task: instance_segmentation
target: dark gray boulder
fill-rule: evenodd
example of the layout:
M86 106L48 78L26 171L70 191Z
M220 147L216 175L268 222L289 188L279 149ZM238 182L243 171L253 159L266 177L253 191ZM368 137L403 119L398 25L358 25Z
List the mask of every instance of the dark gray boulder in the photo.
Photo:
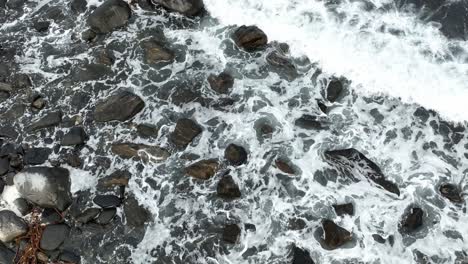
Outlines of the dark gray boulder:
M86 11L87 7L87 1L85 0L72 0L70 6L72 11L76 13L82 13Z
M226 199L233 199L241 197L241 193L239 187L230 175L229 175L222 177L217 186L217 192L218 196L219 196Z
M63 212L72 202L70 190L71 184L69 172L67 169L56 167L32 167L25 169L13 177L14 184L22 197L32 203L45 208L55 208Z
M299 118L295 120L295 126L305 129L310 130L317 130L322 128L321 122L317 120L317 117L310 115L304 114L306 115L303 115Z
M326 96L327 100L331 102L335 102L339 97L341 94L343 90L343 85L341 81L336 79L332 79L328 84L326 91Z
M93 200L93 202L103 208L107 208L116 207L120 206L121 202L121 200L118 196L112 195L97 195Z
M219 168L219 164L218 160L213 159L209 159L207 160L201 160L192 164L185 168L185 173L190 176L197 179L203 180L207 180L213 177L217 172Z
M345 204L334 204L333 207L335 211L338 216L349 215L354 215L354 205L351 203L347 203Z
M116 208L109 208L103 210L96 219L96 223L103 225L110 223L110 222L115 216L117 211Z
M234 78L229 74L225 72L223 72L217 75L211 74L207 79L211 88L211 89L220 94L228 94L233 86L234 84Z
M0 158L0 176L6 174L8 171L10 166L10 162L9 162L8 158Z
M423 224L424 212L421 208L416 207L412 208L411 208L405 212L399 224L399 229L400 233L410 233L414 232L418 230L422 227Z
M137 200L133 196L129 196L125 201L124 204L124 211L127 225L133 227L140 227L144 226L145 222L149 221L150 219L150 212L145 208L139 204Z
M292 264L314 264L314 262L311 258L310 253L306 250L296 246L297 245L294 245L291 254L292 252Z
M100 122L106 122L115 120L118 121L125 121L130 119L140 112L144 108L145 104L143 100L138 96L130 92L126 91L122 91L117 93L98 103L94 112L94 117L95 121Z
M49 156L52 152L52 150L48 148L31 148L25 150L25 154L23 158L23 161L25 165L39 165L44 163L48 160Z
M0 263L5 264L14 264L15 252L9 249L2 244L0 244Z
M18 237L27 233L28 227L26 223L22 218L17 216L14 212L8 210L0 211L0 241L5 242L9 242Z
M49 225L44 229L40 242L40 248L44 250L53 250L57 249L60 245L62 245L65 240L68 236L70 232L70 228L65 224L56 224L54 225Z
M61 141L61 145L66 146L79 145L84 144L87 136L86 133L82 127L72 127L67 134L65 134Z
M182 118L177 121L177 122L176 126L174 130L170 135L170 139L172 143L174 143L177 147L182 148L184 148L192 142L192 140L202 132L202 128L194 121L190 119L186 118Z
M229 144L225 150L224 154L225 158L229 163L230 164L235 166L239 166L246 163L247 162L248 154L246 150L241 146L234 144Z
M231 244L236 244L239 239L241 231L240 227L236 224L229 224L224 227L222 236L223 240L224 241Z
M155 0L154 3L158 4L171 11L173 11L189 16L194 16L199 14L203 11L204 7L203 0Z
M89 208L87 209L77 216L75 218L76 221L81 223L85 224L96 218L99 214L101 210L97 208Z
M331 250L336 249L342 246L346 243L352 240L352 235L350 232L334 223L333 221L327 219L322 221L322 226L324 233L324 239L323 241L326 246Z
M240 26L234 33L232 37L236 45L241 48L249 52L255 51L263 48L267 45L268 39L265 33L260 29L256 26Z
M174 52L166 47L165 46L164 44L154 38L150 38L150 39L143 40L140 45L144 52L144 58L146 63L149 64L156 64L162 62L169 62L174 60L175 56Z
M52 112L48 113L28 127L27 126L26 131L31 132L41 129L52 127L56 126L60 124L62 120L62 112L60 111L55 111L57 112Z
M91 29L97 33L101 33L102 34L110 32L117 28L124 26L127 23L131 16L131 10L129 6L125 1L119 0L108 0L94 10L88 18L87 22Z

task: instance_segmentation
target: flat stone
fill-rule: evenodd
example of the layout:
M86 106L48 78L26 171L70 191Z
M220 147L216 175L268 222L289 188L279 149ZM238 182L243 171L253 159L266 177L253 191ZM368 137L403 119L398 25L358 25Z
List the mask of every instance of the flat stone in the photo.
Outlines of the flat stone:
M135 158L139 160L155 162L160 162L165 160L171 155L168 151L162 148L155 146L150 146L141 144L127 143L116 143L111 146L111 151L116 154L120 157L124 159L130 159Z
M202 128L194 121L190 119L184 118L180 118L177 122L176 126L174 130L170 135L170 139L172 143L173 143L178 147L183 148L187 147L187 145L191 143L193 139L202 133Z
M239 239L239 235L240 237L241 230L237 224L229 224L225 226L223 230L223 241L228 242L226 243L236 244Z
M2 210L0 213L0 241L4 242L9 242L20 236L26 234L28 230L28 227L26 223L22 218L17 216L14 212L7 210Z
M104 209L96 219L96 223L103 225L110 223L110 222L115 216L117 211L116 208L107 208L109 209Z
M70 129L68 133L64 135L63 139L61 141L61 145L65 146L80 145L85 143L87 137L86 133L82 127L74 127Z
M107 0L92 12L87 21L89 26L97 33L102 33L100 34L108 33L127 24L127 23L131 16L131 10L129 5L125 1L119 0Z
M87 209L77 216L76 216L75 220L78 222L85 224L93 220L98 216L101 211L100 209L96 208L89 208Z
M217 172L219 168L219 164L218 160L212 159L208 159L210 160L202 160L192 164L185 169L186 174L194 178L202 180L207 180L213 177Z
M332 221L327 219L322 222L322 226L325 235L324 242L326 246L333 250L341 246L350 241L351 241L352 237L351 233L345 229L337 225Z
M61 245L62 245L65 240L69 235L70 231L70 229L67 225L63 224L55 224L53 225L49 225L45 228L41 237L40 243L40 247L41 249L51 251L57 249Z
M218 196L219 196L226 199L232 199L239 198L241 197L241 193L238 186L231 176L227 175L222 177L217 186L217 192Z
M246 163L247 161L248 155L245 149L241 146L233 144L229 144L225 150L224 154L225 158L230 164L235 166L239 166Z
M33 124L26 128L26 131L31 132L41 129L47 128L56 126L60 124L62 120L62 112L58 111L54 112L52 112L48 113L42 117L42 118L35 122Z
M103 208L108 208L121 206L120 205L122 201L118 196L112 195L97 195L93 200L93 202Z
M52 152L53 151L49 148L30 148L32 149L27 149L23 158L23 161L25 165L39 165L44 163L48 160L49 156Z
M106 122L115 120L118 121L125 121L131 119L143 109L145 105L144 101L138 96L130 92L126 91L122 91L117 93L98 103L94 112L94 117L95 121L100 122ZM126 107L122 107L123 104Z
M334 204L333 207L335 211L338 216L349 215L354 215L354 206L352 203L348 203L346 204Z

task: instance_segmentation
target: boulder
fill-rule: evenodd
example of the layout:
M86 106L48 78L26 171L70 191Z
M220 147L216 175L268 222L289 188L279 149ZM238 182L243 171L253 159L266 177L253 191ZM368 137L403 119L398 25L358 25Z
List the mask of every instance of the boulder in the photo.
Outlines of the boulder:
M116 208L109 208L103 210L96 219L96 223L100 224L101 225L105 225L109 223L115 216L117 211Z
M268 39L266 35L262 30L255 26L240 26L234 33L232 37L236 45L241 48L249 52L255 51L259 49L263 48L268 44Z
M120 205L122 201L118 196L112 195L97 195L93 200L93 202L103 208L109 208L121 206Z
M305 129L310 130L317 130L322 128L322 127L321 123L317 120L317 117L310 115L305 115L307 114L303 115L295 121L295 126Z
M289 165L289 162L281 159L276 159L275 161L275 165L278 169L284 173L292 175L296 174L295 173L295 171L291 165Z
M17 216L14 212L7 210L2 210L0 213L0 241L5 242L3 243L9 242L20 236L26 234L28 230L28 226L22 218Z
M5 264L14 264L15 256L16 256L15 252L9 249L2 244L0 244L0 263Z
M4 175L5 174L9 171L10 166L10 162L9 162L8 158L4 157L6 158L0 158L0 176Z
M314 264L314 262L311 257L309 252L307 250L300 248L295 245L294 244L292 251L292 260L291 264Z
M49 29L50 23L49 21L39 21L35 22L33 26L36 31L40 32L44 32L48 30Z
M23 171L15 175L13 180L16 187L21 196L30 202L45 208L56 208L61 211L64 211L72 202L70 190L71 183L68 169L56 167L32 167L23 170Z
M334 204L333 207L335 211L338 216L349 215L354 215L354 207L352 203L347 203L345 204Z
M224 154L225 158L231 165L238 166L246 163L247 162L248 154L245 149L241 146L234 144L229 144L225 150Z
M18 91L26 89L32 87L32 83L30 77L26 74L17 74L13 76L12 86L15 91Z
M207 180L213 177L217 172L219 168L219 164L218 160L212 159L208 159L210 160L202 160L197 162L190 165L185 169L185 173L190 176L194 178L203 180Z
M304 229L307 225L307 223L301 218L293 217L295 218L290 218L288 222L288 229L293 230L300 230Z
M170 141L178 147L180 148L184 148L192 142L192 140L202 132L202 128L194 121L190 119L184 118L180 118L177 122L176 126L174 130L170 135Z
M241 197L241 193L239 188L235 181L233 180L232 176L228 175L223 177L222 177L217 186L217 192L218 196L219 196L226 199L232 199L239 198Z
M137 160L141 160L145 162L160 162L165 160L171 155L168 151L162 148L155 146L151 146L142 144L126 143L116 143L111 146L111 151L116 154L120 157L124 159L129 159L136 158Z
M87 137L86 133L82 127L72 127L67 134L65 134L61 141L61 146L66 146L81 145L85 143Z
M97 208L89 208L87 209L77 216L75 218L76 221L81 223L85 224L95 219L99 214L101 210Z
M177 12L187 16L195 16L202 13L202 12L204 8L203 0L154 0L153 3L158 4L171 11Z
M82 13L86 11L87 9L87 1L85 0L72 0L70 6L71 6L71 10L76 13Z
M211 89L220 94L229 94L231 89L233 88L234 82L234 78L229 74L225 72L223 72L218 75L211 74L208 78L209 86L210 84Z
M129 5L125 1L121 0L107 0L92 12L88 18L87 22L91 29L97 33L102 33L100 34L108 33L118 28L123 26L127 23L131 16L131 10Z
M68 251L64 251L60 254L59 259L60 261L64 263L74 263L79 264L81 260L81 258L80 256Z
M298 73L294 64L291 59L282 52L277 50L271 52L266 56L266 60L273 72L274 72L278 73L281 77L286 79L287 80L291 81L298 77Z
M101 64L91 63L81 65L77 65L72 69L71 73L71 77L72 81L76 83L83 82L100 80L112 74L112 70L109 66Z
M386 190L399 196L400 192L397 185L390 181L386 180L380 168L363 154L356 150L351 148L352 149L346 149L327 151L325 153L325 157L328 162L337 167L343 170L348 174L358 174L362 175L369 180L384 188Z
M127 225L133 227L143 227L145 223L146 222L150 220L151 215L149 211L139 204L137 200L133 196L130 196L125 200L124 205L124 211Z
M237 224L229 224L225 226L223 230L223 241L227 242L228 243L234 244L238 241L240 236L241 230Z
M343 90L343 85L341 81L336 79L331 79L327 86L326 93L326 99L330 102L335 102L339 97Z
M48 113L41 118L37 121L36 121L31 125L26 128L26 131L31 132L41 129L52 127L56 126L60 124L62 120L62 112L60 111L54 111L56 112L52 112Z
M144 101L138 96L130 92L126 91L121 91L117 93L98 103L94 112L94 119L98 122L106 122L115 120L120 121L125 121L131 119L143 109L145 105Z
M153 38L143 40L140 45L144 52L144 58L146 63L149 64L155 64L161 62L169 62L174 60L175 56L174 52L171 50L165 47L166 46Z
M65 224L55 224L51 225L48 225L44 230L41 237L40 243L40 247L41 249L50 251L59 248L60 244L61 246L65 240L69 235L70 231L70 228Z
M399 225L399 229L401 233L409 233L417 231L423 225L424 211L420 208L414 207L416 208L411 208L405 213L404 214L401 220Z
M157 138L158 136L159 129L157 127L150 125L142 124L138 124L136 127L138 136L142 137L143 138Z
M25 165L39 165L45 163L48 159L50 154L52 153L52 149L48 148L31 148L25 150L25 154L23 158L23 161Z
M129 171L125 170L118 170L105 177L98 180L98 184L97 186L98 190L104 190L113 189L114 187L121 186L128 186L128 183L131 177L131 173Z
M462 199L460 188L457 186L453 184L447 183L443 183L439 188L439 190L442 196L455 203L462 203L463 201L463 197Z
M327 219L323 221L322 222L322 227L324 231L324 244L330 249L335 249L341 246L350 241L351 241L352 237L351 233L345 229L335 224L333 221Z
M34 110L38 111L43 109L44 108L46 103L45 99L41 96L38 96L34 98L31 104L31 106Z

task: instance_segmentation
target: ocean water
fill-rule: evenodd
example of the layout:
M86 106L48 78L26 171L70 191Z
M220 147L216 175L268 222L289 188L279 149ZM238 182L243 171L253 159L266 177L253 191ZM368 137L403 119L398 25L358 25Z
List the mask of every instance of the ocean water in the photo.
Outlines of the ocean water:
M176 14L145 11L136 7L128 25L91 45L76 40L86 27L87 12L52 23L48 34L29 33L22 46L23 52L14 58L20 64L20 71L34 76L35 91L49 96L49 100L69 116L78 115L82 119L90 138L81 154L85 167L71 170L73 191L88 190L95 191L96 179L107 175L117 169L128 169L132 174L128 189L153 214L143 239L124 263L189 263L212 264L259 263L289 264L291 243L308 250L315 263L369 263L373 264L412 263L463 263L468 253L468 217L465 204L455 205L440 195L438 189L442 182L456 183L466 194L468 167L467 109L468 93L468 43L463 38L441 33L444 21L430 21L434 11L388 0L359 1L353 0L320 1L316 0L204 0L208 14L202 18L188 19ZM240 186L242 198L224 202L215 195L220 175L202 183L185 176L182 169L193 162L184 158L185 153L195 154L199 159L216 158L223 159L224 149L231 143L242 145L249 153L247 164L237 167L223 166ZM204 130L185 151L174 151L168 161L150 164L120 159L110 152L111 142L130 142L169 147L168 137L180 117L193 118ZM138 138L128 123L96 124L91 120L94 103L120 89L130 89L145 101L145 109L131 122L157 125L160 129L157 139ZM247 54L237 49L229 36L239 25L256 25L268 35L269 41L287 43L290 47L290 57L300 74L293 81L269 69L265 58L269 51ZM324 151L354 147L378 165L386 178L398 185L401 193L398 197L380 188L360 175L352 175L360 181L351 181L346 173L339 172L324 160ZM171 95L187 88L215 101L220 97L210 90L206 77L225 70L236 78L232 93L234 105L226 107L211 107L195 102L177 104L171 100ZM74 68L96 60L94 54L103 48L111 50L115 59L112 66L113 74L96 80L77 82L69 81ZM155 68L144 64L139 41L155 35L177 52L176 62ZM324 249L319 243L321 219L329 219L353 233L353 242L334 250ZM10 21L0 26L0 33L9 32L11 39L21 38L21 22L42 14L44 6L58 6L66 15L70 12L61 0L31 2L18 21ZM425 211L424 228L411 235L403 235L397 230L401 217L409 206L419 206ZM346 90L336 103L329 103L327 114L322 113L317 104L332 77L343 78ZM243 229L236 245L225 244L221 239L222 229L226 223L236 223ZM324 129L306 130L293 125L304 114L318 116ZM295 176L284 175L273 164L277 157L289 160L298 172ZM353 202L355 209L354 216L337 217L331 204ZM260 138L258 129L261 124L268 124L275 128L271 138ZM302 218L306 224L302 230L290 230L290 218ZM99 168L97 157L108 157L111 161L109 168ZM389 239L392 235L394 242L378 243L372 238L373 233ZM36 137L26 137L24 141L40 146L48 146ZM76 94L87 95L90 100L82 105L76 103ZM244 224L255 224L256 232L246 230ZM84 259L84 263L106 263L101 260ZM20 127L26 126L27 115L19 123ZM88 3L88 7L102 3L94 0Z

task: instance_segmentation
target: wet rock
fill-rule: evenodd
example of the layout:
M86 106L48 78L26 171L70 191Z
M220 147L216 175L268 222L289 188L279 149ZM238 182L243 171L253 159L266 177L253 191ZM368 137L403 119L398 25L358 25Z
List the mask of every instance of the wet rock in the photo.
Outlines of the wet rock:
M232 199L239 198L241 197L241 193L239 188L235 181L233 180L232 176L228 175L223 177L222 177L217 186L217 192L218 196L219 196L226 199Z
M305 228L307 224L306 223L303 219L294 217L296 218L290 218L288 222L288 228L291 230L300 230Z
M233 144L229 144L225 150L224 155L225 159L232 165L237 166L244 164L247 162L248 154L245 149L241 146Z
M446 184L442 184L439 188L441 195L453 202L456 203L462 203L463 201L462 196L461 198L461 193L460 189L456 185L448 183L444 183Z
M169 62L174 60L175 56L174 52L171 50L167 48L161 43L155 39L151 38L151 39L144 40L141 42L141 46L144 52L144 56L146 64L155 64L161 62Z
M9 171L10 163L8 159L9 158L0 158L0 176L5 174Z
M352 203L348 203L346 204L334 204L333 207L335 211L338 216L349 215L354 215L354 207Z
M78 65L73 68L71 72L71 77L72 81L77 83L82 82L92 81L99 80L111 75L112 74L112 70L108 65L89 63L91 64Z
M140 227L144 226L145 222L149 221L151 215L149 211L138 203L138 201L132 196L130 196L125 200L124 205L124 211L126 219L127 225L133 227Z
M82 164L83 163L81 158L80 158L79 154L74 151L65 154L64 157L66 164L72 167L76 168L80 168Z
M18 91L26 89L32 87L32 83L30 77L26 74L17 74L13 76L12 86L15 91Z
M335 249L343 245L347 242L351 241L352 237L351 233L345 229L335 224L333 221L329 220L325 220L322 222L322 226L324 231L325 236L324 241L325 245L331 249Z
M86 11L87 9L87 1L85 0L72 0L71 3L71 10L76 13L82 13Z
M40 242L40 247L41 249L50 251L59 248L60 244L61 246L65 240L68 236L70 232L70 228L67 225L63 224L57 224L53 225L49 225L44 229Z
M20 10L24 7L26 0L9 0L6 2L6 6L10 9L16 10Z
M42 213L41 216L41 222L44 224L57 224L61 222L62 222L63 219L61 215L54 209L49 208L45 208Z
M23 158L23 161L25 165L39 165L44 163L48 160L49 156L52 152L53 151L49 148L33 148L25 150L25 154Z
M14 259L16 255L15 252L9 249L2 244L0 244L0 263L8 264L12 264L14 263Z
M11 93L13 90L12 86L10 84L2 82L0 82L0 91L3 92L7 93Z
M88 30L84 30L81 34L81 39L86 42L94 42L92 41L96 40L97 36L96 32L90 29L86 29Z
M378 185L382 187L386 190L397 195L400 195L400 191L396 184L385 179L385 177L382 172L380 168L375 163L370 160L363 154L356 150L357 149L350 149L334 150L325 152L325 156L327 161L351 174L360 174Z
M322 101L318 100L317 103L318 106L321 111L325 114L327 114L327 109L328 109L327 107Z
M150 125L142 124L138 124L136 127L138 135L143 138L157 138L159 129L156 127Z
M84 144L87 137L86 133L82 127L72 127L67 134L65 134L61 141L61 145L65 146L80 145Z
M295 245L294 244L292 251L292 255L293 255L291 264L314 264L314 262L311 257L309 252L307 250L300 248Z
M89 208L87 209L77 216L75 218L76 221L81 223L85 224L95 219L99 214L101 210L97 208Z
M144 108L145 104L141 98L134 94L127 91L121 91L109 97L105 100L97 104L94 114L95 121L100 122L106 122L115 120L120 121L125 121L130 119L140 112ZM126 107L122 107L123 104Z
M14 204L19 212L20 212L22 216L24 216L30 213L32 210L33 209L31 204L25 199L22 198L18 198L14 200Z
M184 148L188 146L196 136L197 136L202 132L202 128L194 121L190 119L184 118L180 118L177 122L176 126L174 130L170 135L170 139L172 143L174 143L177 147L182 148Z
M334 102L338 99L341 94L343 90L343 85L341 81L336 79L332 79L328 84L326 91L326 99L330 102Z
M207 160L202 160L192 164L185 169L185 173L190 176L194 178L203 180L207 180L213 177L217 172L219 168L219 164L217 160L211 159Z
M97 195L93 200L93 202L103 208L119 207L121 203L121 199L117 196L113 195Z
M37 130L56 126L60 124L62 120L62 114L61 110L56 112L52 112L48 113L40 119L28 127L27 126L26 131L32 132Z
M90 14L87 21L89 26L97 33L101 33L101 34L110 32L125 25L131 17L131 10L129 6L125 1L119 0L107 0Z
M223 230L223 241L227 242L228 243L234 244L238 241L241 231L241 230L237 224L229 224L225 226Z
M31 104L31 107L36 110L42 110L45 106L46 103L44 98L40 96L39 96L35 98Z
M204 7L203 0L154 0L153 3L158 4L171 11L173 11L189 16L194 16L199 14L203 11Z
M295 173L295 171L292 166L289 165L287 161L280 159L276 159L275 162L275 166L281 171L287 174L294 175Z
M48 21L40 21L36 22L33 26L36 31L40 32L44 32L48 30L50 25L50 22Z
M256 232L256 226L254 224L246 223L245 225L244 223L244 228L246 231L255 232Z
M21 172L15 175L13 182L21 196L30 202L46 208L56 208L61 211L64 211L72 202L70 190L71 183L68 169L54 167L52 168L48 167L32 167L25 169Z
M156 146L150 146L142 144L126 143L117 143L112 145L111 151L116 154L120 157L124 159L129 159L136 158L137 160L141 160L147 162L149 161L154 162L160 162L166 160L171 154L166 150Z
M28 227L25 221L21 218L17 216L14 212L7 210L2 210L0 213L0 241L5 242L9 242L18 237L27 233Z
M405 233L410 233L416 231L423 225L423 221L424 213L422 209L420 208L411 208L409 211L404 214L401 221L400 222L400 232Z
M97 188L100 189L104 190L112 188L118 186L128 186L128 183L131 177L131 175L129 171L125 170L119 170L115 171L109 175L103 178L99 179Z
M67 251L64 251L60 254L59 259L59 260L65 263L68 263L79 264L81 260L81 257L71 252Z
M97 219L96 217L96 223L103 225L110 223L110 222L115 216L117 211L116 208L111 208L107 209L104 209L99 215Z
M268 41L266 34L262 30L255 26L240 26L234 33L232 37L235 43L238 47L242 48L247 51L251 52L265 47Z
M294 80L298 75L295 65L293 63L290 58L289 58L283 53L280 51L276 50L271 52L266 56L266 60L268 64L272 67L272 70L280 75L290 81Z
M211 74L208 78L209 86L210 84L211 89L220 94L229 94L234 84L234 78L229 74L225 72L224 72L217 75Z
M383 237L378 234L372 234L372 236L375 242L376 241L377 243L384 244L386 241Z
M321 123L319 122L315 116L307 115L303 115L295 121L295 126L305 129L310 130L314 130L321 129L322 127Z

